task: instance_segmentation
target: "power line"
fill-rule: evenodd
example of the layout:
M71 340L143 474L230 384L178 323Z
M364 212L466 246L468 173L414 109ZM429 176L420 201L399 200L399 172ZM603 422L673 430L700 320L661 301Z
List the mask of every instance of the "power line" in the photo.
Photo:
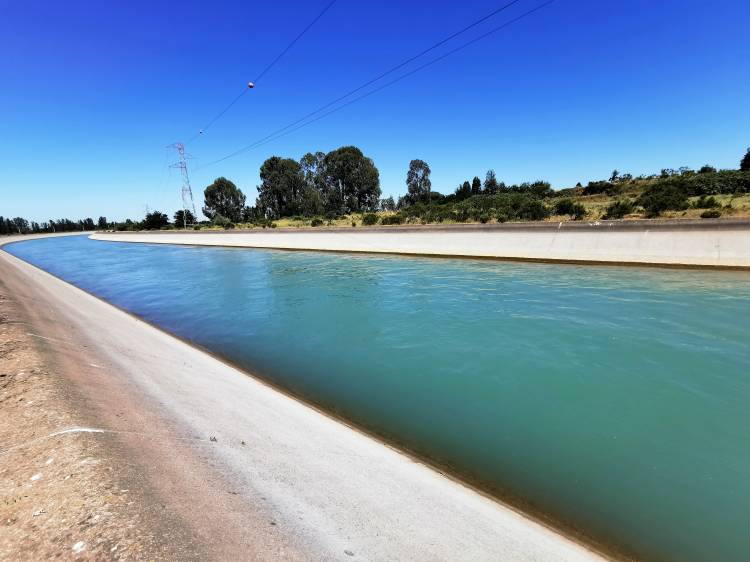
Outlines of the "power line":
M247 93L252 86L249 85L243 88L242 92L238 95L223 109L216 115L205 125L186 142L185 144L191 143L195 140L203 135L206 130L210 127L217 121Z
M266 66L253 82L249 82L247 86L225 107L192 137L185 143L188 144L200 137L217 121L228 111L251 89L262 79L269 70L279 62L283 57L325 14L338 0L331 0L303 30Z
M308 121L309 118L332 106L396 70L402 67L467 30L472 28L493 15L519 1L515 0L489 15L438 43L386 72L374 79L312 112L290 124L226 156L203 165L200 169L216 164L250 150L274 141L322 119L403 80L459 51L464 49L493 34L498 32L546 7L556 0L549 0L526 12L453 49L370 91L324 113Z
M510 7L519 2L521 0L511 0L511 1L499 7L472 23L446 37L415 55L408 58L343 95L331 101L282 128L275 131L248 146L244 147L224 158L206 165L207 166L232 157L254 147L258 144L272 137L293 127L298 124L358 92L407 65L484 22Z
M305 35L307 31L314 26L321 17L335 4L337 0L331 0L325 7L289 44L257 77L254 81L256 85L270 69L292 48L301 37Z

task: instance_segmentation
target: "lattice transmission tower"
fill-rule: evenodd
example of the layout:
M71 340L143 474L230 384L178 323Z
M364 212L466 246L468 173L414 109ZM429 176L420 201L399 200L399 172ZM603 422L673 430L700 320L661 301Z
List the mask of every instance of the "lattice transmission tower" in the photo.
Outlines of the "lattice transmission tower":
M185 147L183 143L177 142L167 147L175 149L178 155L178 161L170 166L173 168L179 168L182 179L181 195L183 207L183 226L187 229L187 210L191 211L195 221L197 217L188 171L187 161L191 156L185 153Z

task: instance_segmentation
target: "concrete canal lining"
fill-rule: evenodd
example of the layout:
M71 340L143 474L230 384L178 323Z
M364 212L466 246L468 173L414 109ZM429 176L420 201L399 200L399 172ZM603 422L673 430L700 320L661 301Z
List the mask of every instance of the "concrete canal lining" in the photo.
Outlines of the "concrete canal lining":
M94 233L92 239L109 241L285 249L487 258L558 262L733 268L750 268L750 220L675 220L671 221L613 221L509 224L354 228L290 228L217 231L211 230L189 231L120 232Z

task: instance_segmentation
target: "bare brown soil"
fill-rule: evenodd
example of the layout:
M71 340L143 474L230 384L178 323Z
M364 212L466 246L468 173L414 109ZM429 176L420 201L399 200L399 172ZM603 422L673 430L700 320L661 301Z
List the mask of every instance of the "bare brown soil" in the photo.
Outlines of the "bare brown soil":
M82 401L65 381L55 360L45 347L45 339L34 334L22 304L13 300L0 281L0 560L121 560L149 560L171 558L174 550L174 530L165 533L165 524L154 516L154 500L140 483L140 474L108 443L107 433L90 433L76 429L89 427L90 421L82 412Z

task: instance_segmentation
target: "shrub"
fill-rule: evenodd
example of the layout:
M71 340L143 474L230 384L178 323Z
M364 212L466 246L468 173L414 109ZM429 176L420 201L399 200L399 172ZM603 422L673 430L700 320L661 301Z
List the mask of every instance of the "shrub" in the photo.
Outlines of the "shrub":
M404 217L400 214L396 214L388 216L381 218L381 224L386 225L401 225L404 221Z
M323 225L324 224L323 220L317 217L312 219L311 224L312 227L318 227Z
M362 220L363 225L367 226L371 226L377 224L379 221L379 216L374 213L367 213L363 215Z
M464 223L468 221L470 217L469 218L469 213L466 209L460 208L454 208L451 212L451 217L454 222L460 223Z
M531 200L523 203L518 211L518 218L522 220L537 221L542 220L550 216L550 210L541 201L535 200Z
M573 212L569 214L576 220L583 220L587 213L585 208L581 203L576 203L573 207Z
M628 200L619 200L607 207L604 217L605 220L616 219L621 219L634 211L634 206L632 202Z
M587 186L583 190L583 195L594 195L603 193L610 194L616 190L616 186L612 183L607 181L597 181L593 182L589 182Z
M479 217L479 222L483 224L485 224L489 221L491 217L487 214L481 214Z
M217 213L211 221L212 225L221 227L225 228L230 228L229 225L232 224L232 221L226 217Z
M710 209L712 210L707 210L702 213L701 213L700 217L703 218L717 218L721 217L721 211L717 209Z
M558 201L555 206L554 214L561 215L569 215L575 218L575 220L580 220L584 218L586 214L585 207L579 203L576 203L571 199L566 198Z
M555 205L554 210L555 214L560 215L565 215L572 214L572 209L575 204L572 199L565 198L558 201Z
M691 176L675 176L659 180L653 187L673 186L683 191L689 196L742 193L750 192L750 173L731 170L724 170L716 172L705 171Z
M704 209L710 209L720 207L720 203L712 196L706 197L705 195L701 195L698 200L693 203L693 208Z
M687 198L687 194L677 183L666 181L656 184L642 194L638 200L638 204L644 207L647 217L657 217L663 212L669 210L684 210L688 207Z

